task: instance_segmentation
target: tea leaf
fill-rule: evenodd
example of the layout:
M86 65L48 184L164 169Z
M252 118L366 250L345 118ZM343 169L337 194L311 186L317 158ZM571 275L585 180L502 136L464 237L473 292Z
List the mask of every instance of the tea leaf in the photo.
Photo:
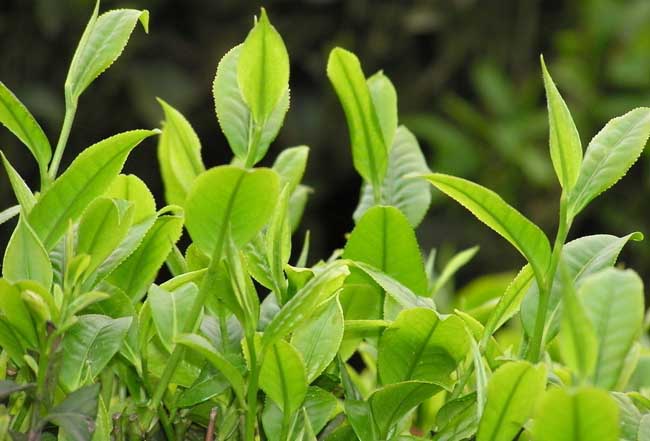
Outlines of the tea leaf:
M243 98L250 108L255 123L261 126L270 116L281 98L287 92L289 77L289 58L282 38L275 28L271 24L264 8L262 8L260 18L248 35L242 46L237 65L237 79Z
M0 154L11 185L17 200L26 216L29 213L37 201L30 189L19 174L8 161L4 154L0 150Z
M212 346L204 337L194 334L183 334L176 339L176 343L183 345L199 353L218 370L220 371L229 382L232 387L235 394L241 403L245 403L245 391L244 380L237 368Z
M433 297L453 276L458 270L464 266L475 256L480 247L476 246L460 252L453 256L445 266L439 276L435 280L434 284L431 291Z
M251 139L251 127L253 123L249 108L244 101L237 78L238 62L243 45L240 44L225 54L218 65L213 85L213 92L216 114L221 128L235 156L243 162L248 158L251 144L255 140ZM259 138L256 149L256 154L252 159L254 164L263 158L267 151L270 144L276 137L282 125L289 106L289 90L287 89L275 107L267 120L261 125Z
M538 397L544 392L546 380L546 373L544 365L534 366L524 361L508 362L494 372L488 383L487 400L477 434L477 441L511 441L520 430L531 415Z
M594 439L594 434L598 434L599 441L615 441L619 439L618 418L618 410L615 402L606 392L598 389L585 387L573 391L557 388L548 391L541 402L539 410L532 429L535 441L584 441Z
M76 390L69 395L46 415L45 420L50 421L61 428L61 433L65 438L74 441L90 441L92 436L94 426L97 413L100 388L100 384L94 384Z
M405 126L398 126L388 158L387 170L382 184L381 199L383 204L394 206L405 214L413 228L417 227L424 217L431 203L431 193L427 183L421 180L408 178L407 175L414 173L428 173L429 169L416 138ZM375 204L372 186L365 182L362 188L362 193L358 204L353 216L357 222L369 208Z
M327 74L342 104L347 120L352 148L353 161L355 168L365 181L371 184L377 196L380 190L386 171L388 160L388 150L376 110L359 61L356 56L352 53L340 48L334 48L330 54L327 67Z
M560 183L563 189L568 192L573 188L578 178L583 155L580 137L573 121L571 114L552 79L545 65L543 57L541 57L541 63L548 106L550 151L553 164Z
M592 139L587 148L576 184L569 196L569 218L575 217L589 202L619 181L636 161L643 150L650 135L650 108L638 108L608 122L602 130Z
M596 235L582 237L568 243L563 247L561 259L566 266L569 275L578 287L582 280L587 276L614 265L624 245L631 240L637 241L642 239L643 235L639 233L633 233L623 237L619 237L608 235ZM561 302L563 290L561 276L557 271L552 287L548 303L546 341L550 340L557 332L559 326L558 307ZM532 284L523 300L520 312L524 329L529 337L533 332L538 302L539 291L536 284Z
M293 333L291 343L302 355L305 365L308 383L313 382L327 367L334 359L339 349L343 337L344 327L343 311L337 297L334 297L316 311L313 319L296 328Z
M3 277L12 282L17 282L23 280L32 280L39 283L48 289L52 283L53 277L52 266L48 255L46 251L32 228L25 219L21 215L17 226L10 239L6 249L3 261Z
M288 264L291 253L291 233L288 215L288 208L289 196L288 189L286 186L280 194L277 204L271 217L265 237L266 259L268 263L271 277L274 283L274 290L282 304L286 299L287 282L284 273L284 267Z
M261 367L259 380L261 389L282 409L284 414L292 414L301 406L306 395L308 386L305 367L299 352L289 343L280 339L269 348Z
M442 319L432 310L421 308L415 308L402 311L395 320L384 332L379 341L377 362L378 366L378 371L382 384L391 384L403 381L416 380L426 381L447 388L452 384L451 374L466 355L469 349L469 340L461 319L452 315Z
M385 386L372 394L368 400L373 419L377 427L377 431L378 439L386 439L392 427L400 421L408 412L440 390L439 386L431 383L416 381L407 381Z
M212 255L219 235L229 233L237 246L241 246L248 242L268 221L276 204L279 191L279 179L275 172L266 168L247 170L232 166L219 166L202 173L195 181L186 200L186 226L193 240L205 254Z
M183 222L183 215L166 215L158 217L153 226L149 229L136 250L113 271L107 279L109 283L120 288L134 301L141 298L154 280L160 268L165 261L173 246L178 240L182 232Z
M177 338L182 332L186 325L189 313L198 293L198 289L195 284L191 283L183 286L172 292L169 292L154 284L149 288L147 299L151 309L152 318L158 335L162 343L168 351L172 351Z
M88 148L79 155L62 175L43 193L29 215L28 220L48 251L52 250L67 229L70 221L75 221L90 202L106 190L119 173L129 153L144 139L158 132L150 130L135 130L116 135L99 142Z
M426 175L425 178L440 190L457 201L471 212L480 220L510 242L529 262L537 275L544 275L549 262L551 253L549 241L541 229L508 204L494 192L479 185L461 178L437 173Z
M29 111L7 87L4 83L0 82L0 122L20 140L30 151L38 163L41 178L47 175L47 167L52 155L51 146L44 132L38 123Z
M63 348L63 355L60 374L60 383L69 391L75 390L87 381L92 381L105 367L119 350L123 340L131 324L131 317L126 317L115 319L100 315L85 315L78 318L77 322L68 330L62 344Z
M315 276L286 303L265 329L262 339L262 353L276 341L291 332L308 318L313 312L315 307L333 297L341 287L345 279L349 274L348 268L342 261L335 261L319 271Z
M150 218L156 213L156 204L153 195L145 183L141 179L134 175L130 175L119 174L114 180L104 194L104 196L116 199L120 199L132 202L134 206L134 213L133 224L138 224Z
M76 254L86 254L90 257L87 272L92 273L114 250L126 236L132 223L134 208L133 204L123 201L105 198L98 198L87 207L80 220L77 235Z
M582 301L577 297L573 283L567 271L563 283L563 307L561 329L559 340L561 354L564 361L568 367L574 370L584 378L590 377L594 373L598 351L598 342L595 329L590 319L587 315Z
M397 128L398 122L397 96L395 88L389 78L381 71L379 71L367 79L367 84L382 131L384 142L389 150L393 144L393 140Z
M392 277L419 295L426 295L428 284L424 268L424 264L414 232L406 217L397 208L384 206L370 208L359 221L348 238L342 257L348 259L368 264ZM356 279L365 278L357 272L347 282L352 283L358 283Z
M272 169L276 171L280 177L281 187L287 186L289 194L293 194L303 177L306 167L309 154L309 147L305 146L298 146L285 149L279 154L273 164Z
M18 340L21 346L33 348L37 348L39 340L36 331L30 312L21 297L20 291L4 279L0 279L0 311L3 318L9 326L9 330Z
M72 60L65 83L66 98L75 103L85 89L121 55L138 20L142 23L144 30L148 32L149 13L145 10L122 9L109 11L97 17L99 2L96 7L82 36Z
M609 268L587 278L578 289L578 296L582 301L588 316L596 333L598 341L598 354L593 379L595 385L607 389L613 388L617 383L622 371L626 356L642 329L644 305L643 284L638 275L630 270L621 270Z
M195 178L205 170L201 156L201 145L198 137L190 124L180 112L161 99L157 99L164 111L165 119L158 146L158 158L165 191L165 196L168 204L176 204L182 206Z

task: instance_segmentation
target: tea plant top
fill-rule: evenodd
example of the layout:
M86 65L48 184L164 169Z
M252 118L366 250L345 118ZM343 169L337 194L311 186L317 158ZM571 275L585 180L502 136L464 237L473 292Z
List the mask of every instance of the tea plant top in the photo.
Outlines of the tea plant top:
M560 186L557 233L552 246L544 231L492 191L463 178L431 172L413 134L399 122L396 88L382 71L367 77L354 53L338 47L331 50L326 70L347 119L353 164L363 181L352 230L343 249L322 260L309 257L309 232L298 251L291 246L312 189L301 183L309 155L308 146L285 148L268 167L259 167L282 126L289 107L289 59L284 42L263 9L244 41L222 56L212 87L217 119L233 153L231 164L205 167L200 140L183 114L160 98L164 119L162 129L126 131L89 146L59 175L59 167L83 92L118 58L139 21L147 31L148 11L123 9L100 13L97 4L73 57L64 89L65 114L55 151L37 121L4 84L0 83L0 121L34 155L40 175L40 191L32 190L2 154L2 161L18 203L0 212L0 222L18 221L5 251L0 282L0 439L99 441L149 439L182 440L375 441L379 440L498 441L650 440L650 358L642 281L634 271L615 265L625 244L643 239L642 233L586 235L567 242L573 221L590 202L622 178L639 157L650 134L650 108L638 108L608 122L584 149L568 108L541 60L548 105L550 155ZM464 250L440 268L432 250L425 259L415 234L431 203L431 185L461 204L518 250L527 262L516 275L486 275L454 294L453 275L479 251L476 247ZM158 157L167 205L159 208L145 182L121 171L132 149L158 135ZM162 281L161 266L165 265L172 278ZM177 245L186 230L190 245Z

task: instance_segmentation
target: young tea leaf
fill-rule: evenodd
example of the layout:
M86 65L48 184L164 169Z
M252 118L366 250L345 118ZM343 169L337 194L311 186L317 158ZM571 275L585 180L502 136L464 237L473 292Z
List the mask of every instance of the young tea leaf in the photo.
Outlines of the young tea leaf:
M4 154L0 150L0 154L11 185L17 200L21 207L25 215L28 215L31 210L36 203L36 199L31 190L27 185L19 174L8 161Z
M190 124L181 113L159 98L158 100L163 109L165 118L158 146L158 157L162 178L164 183L166 200L168 204L176 204L182 206L195 178L205 170L201 156L201 145L198 137Z
M367 84L382 131L384 141L387 148L390 149L393 144L393 140L398 123L398 119L397 96L395 88L389 78L381 71L379 71L367 79Z
M261 389L282 409L284 414L293 414L302 404L307 392L307 378L304 363L300 354L292 345L284 340L279 340L270 347L261 367L259 380Z
M229 233L237 246L245 245L268 221L276 204L279 192L279 179L276 173L269 169L246 170L233 166L219 166L202 173L195 181L186 200L186 226L193 240L205 254L212 255L216 244L219 242L218 237Z
M480 220L507 240L528 260L536 274L543 277L545 273L550 260L551 252L549 241L542 230L516 210L505 202L502 198L492 191L479 185L461 178L436 173L424 176L430 183L465 207Z
M7 87L4 83L0 82L0 123L9 129L30 151L37 161L42 178L46 175L47 167L52 155L51 146L44 132L38 123L29 111Z
M39 340L36 331L32 318L28 308L21 297L20 291L14 286L4 279L0 279L0 314L9 326L7 333L1 332L1 333L17 339L19 344L24 347L37 348ZM4 337L3 340L13 340L13 338Z
M99 142L88 148L79 155L65 172L43 193L29 215L28 220L48 251L52 250L67 229L70 221L75 221L91 201L104 192L118 175L131 150L146 138L159 132L150 130L135 130L116 135Z
M255 123L260 126L269 118L277 104L288 89L289 75L289 59L287 51L281 36L271 24L263 7L260 18L248 35L242 46L237 65L237 79L243 97L251 111Z
M145 10L122 9L109 11L97 17L99 1L82 36L72 60L65 83L66 98L72 102L76 102L85 89L121 55L138 20L142 23L144 30L148 32L149 13Z
M394 206L405 214L413 228L417 227L424 217L431 203L431 193L427 183L418 179L411 179L406 176L413 173L428 173L429 169L425 158L415 137L405 126L399 126L396 131L388 159L387 171L382 184L381 199L382 204ZM354 219L358 222L365 212L375 204L372 186L368 183L364 183L358 206L354 213Z
M542 401L532 429L534 441L582 441L593 440L596 433L598 441L615 441L619 440L618 416L619 412L615 402L606 391L593 388L582 388L571 391L559 388L554 388L546 393Z
M569 218L575 217L589 202L619 181L636 161L643 150L650 135L650 108L638 108L608 122L605 126L592 140L588 145L576 184L569 196Z
M132 202L134 206L134 213L133 224L138 224L147 220L156 214L156 203L152 194L148 187L141 179L134 175L128 175L120 174L114 180L104 194L105 197L124 200Z
M542 56L541 63L548 106L550 152L554 168L563 189L569 193L577 181L583 154L580 137L574 123L569 110L554 83L547 69Z
M182 332L186 325L187 318L193 304L198 293L198 289L195 284L189 283L172 292L169 292L154 284L152 284L148 292L147 300L150 306L151 310L152 319L160 340L167 350L171 352L177 338Z
M327 75L332 83L342 105L347 119L352 147L353 160L355 168L365 181L372 184L377 201L388 163L388 150L377 113L359 61L356 56L352 53L340 48L334 48L330 54L327 67Z
M498 369L489 380L486 405L479 425L476 441L511 441L521 429L531 415L538 398L544 391L546 382L546 371L543 365L535 366L523 361L508 362Z
M30 280L38 282L48 290L53 280L53 272L51 263L47 253L33 229L25 219L21 216L17 226L9 241L4 255L2 272L4 278L12 282L17 282L23 280Z

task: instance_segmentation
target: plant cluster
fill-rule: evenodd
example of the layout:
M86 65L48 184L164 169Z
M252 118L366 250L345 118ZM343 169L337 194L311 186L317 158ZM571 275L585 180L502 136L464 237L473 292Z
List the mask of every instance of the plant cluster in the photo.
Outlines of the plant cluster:
M292 252L292 240L311 190L301 183L310 150L305 145L284 149L268 168L259 166L281 127L289 105L289 59L285 45L264 10L243 43L230 50L219 62L213 86L216 115L234 155L230 164L205 169L200 141L184 115L160 99L165 118L162 129L126 131L90 146L59 176L58 171L82 92L118 58L139 20L147 30L148 12L126 9L99 14L97 5L77 48L65 84L66 114L54 153L40 125L7 87L0 83L0 121L32 152L40 172L40 191L34 193L3 155L2 159L18 203L0 213L2 222L19 218L4 255L0 290L0 439L88 441L158 439L346 441L405 440L650 440L650 384L643 374L649 345L645 339L643 283L634 271L614 267L626 242L643 238L641 234L585 236L566 243L573 220L591 201L623 177L642 152L650 133L650 108L639 108L609 122L584 150L569 111L542 62L550 125L550 155L562 189L556 238L552 246L542 230L489 189L458 177L430 172L414 136L399 122L395 87L381 71L367 78L354 54L337 47L330 54L326 71L346 115L354 165L364 182L345 248L310 266L308 234L299 253ZM436 307L436 295L477 250L461 251L439 274L434 271L435 253L424 259L414 232L429 208L432 185L458 202L514 246L528 261L503 293L472 308L444 312ZM151 136L158 136L158 156L167 205L159 209L145 183L135 176L120 174L130 151ZM500 330L510 321L518 338L503 339ZM177 243L185 230L191 242L183 251ZM158 273L165 264L172 277L162 282Z

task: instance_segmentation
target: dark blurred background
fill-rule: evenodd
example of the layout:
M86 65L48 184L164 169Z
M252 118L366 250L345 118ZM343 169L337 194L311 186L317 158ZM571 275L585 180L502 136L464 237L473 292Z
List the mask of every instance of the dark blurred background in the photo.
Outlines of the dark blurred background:
M305 182L315 190L308 204L301 233L308 229L312 232L312 261L343 245L345 233L350 231L361 180L352 169L348 135L343 112L324 73L329 49L338 45L356 52L368 76L380 68L393 80L399 95L400 118L418 137L432 169L467 177L493 189L554 236L559 191L548 154L548 128L538 56L542 53L573 114L585 146L607 120L639 105L650 105L650 0L432 0L394 1L276 0L263 3L284 39L291 57L291 106L284 127L264 162L268 165L282 148L305 143L312 148ZM84 147L120 131L158 126L163 115L154 98L160 96L185 114L201 138L207 167L228 161L231 156L214 114L211 84L218 61L228 49L244 40L261 3L241 0L103 0L102 10L120 7L146 8L151 11L150 36L137 29L122 57L83 94L64 160L65 165ZM31 110L55 145L63 115L63 84L71 57L94 4L88 0L0 0L0 78ZM460 273L460 284L478 275L517 268L523 262L511 247L451 201L435 193L433 207L418 232L425 251L435 246L443 263L455 251L476 244L482 246L477 258ZM650 155L645 154L626 179L597 200L578 218L569 237L598 233L625 234L637 230L650 234ZM130 157L125 169L142 177L153 190L160 207L164 202L153 141L148 141ZM0 127L0 147L30 184L36 186L38 173L28 151L5 130ZM650 279L650 245L630 244L622 260ZM15 203L4 172L0 176L0 208ZM5 243L14 222L0 226L1 241Z

